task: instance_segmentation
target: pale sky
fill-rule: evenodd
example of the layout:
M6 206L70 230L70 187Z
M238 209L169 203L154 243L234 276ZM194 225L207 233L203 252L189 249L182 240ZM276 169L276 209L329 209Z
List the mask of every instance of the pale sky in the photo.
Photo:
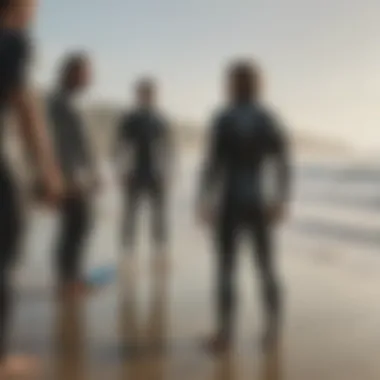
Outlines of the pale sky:
M267 89L266 97L274 104L290 127L309 130L319 134L345 138L364 149L380 147L380 55L379 41L380 31L380 0L133 0L43 0L35 33L39 42L38 51L37 80L44 85L50 86L54 76L56 62L66 50L85 47L92 53L97 76L91 92L91 99L131 105L131 86L138 75L148 73L158 78L162 86L161 103L170 114L181 119L202 122L209 119L209 113L223 98L223 70L227 62L233 57L252 57L259 61L266 75Z

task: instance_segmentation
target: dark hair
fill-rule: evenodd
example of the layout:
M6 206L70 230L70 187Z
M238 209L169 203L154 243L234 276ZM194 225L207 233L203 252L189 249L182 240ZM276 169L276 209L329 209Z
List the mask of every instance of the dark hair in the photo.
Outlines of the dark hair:
M247 92L242 96L250 96L257 97L260 90L260 83L262 74L260 68L257 63L250 60L237 60L230 65L228 71L228 76L230 80L234 81L238 80L243 81L246 83L244 91Z
M154 79L150 77L144 77L137 81L136 85L136 89L138 92L146 90L151 90L155 88L156 87L156 83Z
M73 72L79 68L89 60L88 56L84 51L75 52L71 53L64 58L59 74L59 79L61 87L67 87L69 79Z
M0 13L2 13L7 10L8 10L9 7L13 5L13 1L11 0L0 0Z
M254 62L247 60L240 60L232 63L229 68L229 76L233 78L243 77L248 79L251 80L255 80L259 78L260 76L260 69L258 65Z

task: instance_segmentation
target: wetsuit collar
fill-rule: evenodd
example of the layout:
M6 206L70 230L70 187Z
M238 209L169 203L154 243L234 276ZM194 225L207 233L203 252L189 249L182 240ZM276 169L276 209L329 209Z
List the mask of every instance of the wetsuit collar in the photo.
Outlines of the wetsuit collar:
M137 110L143 113L154 113L156 109L154 106L149 106L139 105L137 108Z

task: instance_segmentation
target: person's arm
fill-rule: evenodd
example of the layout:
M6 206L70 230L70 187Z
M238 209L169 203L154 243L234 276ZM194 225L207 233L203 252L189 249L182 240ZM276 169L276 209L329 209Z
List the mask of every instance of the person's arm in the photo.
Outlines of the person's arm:
M41 108L34 94L26 89L12 93L12 103L21 133L24 144L30 155L34 160L37 169L45 187L49 197L53 198L58 197L63 190L63 186L61 174L57 165L49 136Z
M90 179L92 187L99 188L101 185L101 176L99 172L98 161L94 149L93 143L86 127L85 122L82 117L78 117L78 130L77 128L79 142L81 146L82 159L82 163L89 171Z
M15 44L9 57L9 63L8 76L10 93L9 94L9 100L18 122L20 129L23 142L28 152L34 160L37 169L46 188L47 196L54 200L62 195L63 189L62 177L57 165L41 107L38 102L37 97L29 88L27 83L26 76L28 58L28 47L25 41L19 39Z
M115 166L116 171L119 175L123 175L127 169L125 168L126 162L126 152L129 148L129 144L132 128L132 117L128 115L123 115L119 121L116 128L116 132L112 150L113 161Z
M52 140L57 160L60 166L60 169L65 179L65 184L68 191L72 187L74 180L73 176L75 165L74 158L71 152L71 143L72 145L71 137L68 139L67 116L62 106L57 98L57 94L49 97L46 103L47 105L47 113Z
M272 116L269 120L269 127L271 134L271 139L270 143L271 147L271 155L274 161L275 166L276 194L274 209L276 209L275 214L279 214L277 218L282 218L285 208L285 206L290 198L291 176L291 172L290 145L288 137L284 127Z
M197 204L201 219L209 219L211 216L207 210L210 210L211 196L221 176L223 169L224 144L223 141L223 119L219 116L212 124L210 133L206 147L206 157L201 172L199 190Z
M163 139L163 147L162 145L163 150L162 154L163 154L164 168L165 174L164 172L165 178L169 181L171 181L178 166L178 158L175 145L175 134L172 127L166 119L163 123L163 132L164 130Z

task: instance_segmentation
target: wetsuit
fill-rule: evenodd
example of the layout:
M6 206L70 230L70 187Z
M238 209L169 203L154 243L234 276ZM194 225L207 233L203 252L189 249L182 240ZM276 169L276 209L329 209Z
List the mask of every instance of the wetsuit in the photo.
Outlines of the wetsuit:
M284 133L271 113L258 104L249 103L234 105L218 114L212 128L209 148L201 180L201 197L206 203L212 194L218 193L218 202L215 234L217 245L217 270L218 316L220 329L229 335L233 324L234 302L234 278L238 235L243 230L247 230L255 246L254 250L262 281L265 304L269 316L277 315L280 307L279 290L273 263L273 248L272 229L267 217L267 202L264 183L265 166L270 160L274 160L277 174L276 179L276 202L284 202L288 196L289 171L288 148Z
M21 220L17 198L15 185L5 156L3 136L5 131L5 122L6 114L10 107L10 100L11 94L25 86L29 52L29 44L27 38L22 31L4 29L0 28L0 139L0 248L0 362L5 355L6 343L6 334L8 325L11 297L12 291L10 282L11 270L16 259L17 247L20 235L21 224Z
M53 141L59 164L69 191L78 187L82 181L93 181L94 169L94 161L88 138L85 133L84 124L79 112L70 101L69 95L62 92L58 92L49 98L48 105L48 113ZM65 198L61 207L61 226L57 244L56 262L58 277L61 283L80 280L83 251L83 246L91 225L91 195L89 190L74 191Z
M128 167L124 174L125 209L122 236L123 243L132 248L134 242L137 206L142 196L147 196L151 202L153 210L152 223L152 237L157 246L162 246L167 243L166 196L166 185L169 162L172 150L172 140L167 121L156 111L152 109L138 109L122 117L118 130L117 141L121 150L127 151L128 161Z

